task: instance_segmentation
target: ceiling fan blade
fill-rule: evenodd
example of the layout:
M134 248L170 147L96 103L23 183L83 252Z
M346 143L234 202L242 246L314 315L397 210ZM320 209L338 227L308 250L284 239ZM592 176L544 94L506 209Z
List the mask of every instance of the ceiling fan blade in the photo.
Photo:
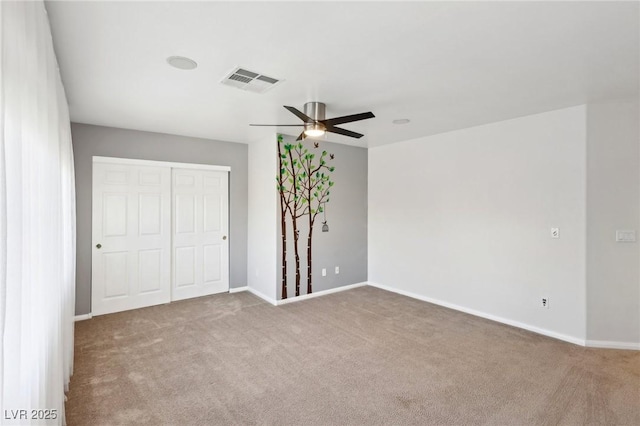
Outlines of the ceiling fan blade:
M313 119L297 109L293 107L289 106L284 106L284 108L285 108L302 120L303 122L308 123L312 123L316 122Z
M363 134L340 128L331 126L327 126L325 131L338 134L359 139L360 138L364 136Z
M305 139L306 135L305 136L304 130L298 137L296 140L296 141L300 141Z
M365 112L367 113L362 113L333 118L319 121L327 126L331 126L341 124L357 121L373 118L376 116L371 112Z
M248 124L251 126L268 126L287 127L297 127L304 126L304 124Z

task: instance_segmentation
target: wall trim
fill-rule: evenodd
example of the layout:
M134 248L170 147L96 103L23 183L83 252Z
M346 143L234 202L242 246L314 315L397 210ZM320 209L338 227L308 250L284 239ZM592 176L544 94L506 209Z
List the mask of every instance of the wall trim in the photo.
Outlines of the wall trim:
M415 293L398 289L384 285L368 281L368 285L374 287L423 301L472 315L519 328L549 337L586 347L586 341L582 339L527 324L497 316L465 307L425 296Z
M194 169L216 171L224 171L231 172L231 167L227 166L209 165L205 164L187 163L172 162L151 160L136 159L112 157L93 156L93 163L99 163L122 164L149 166L189 169Z
M592 348L620 349L625 350L635 350L640 351L640 342L624 342L608 341L590 340L586 340L586 346Z
M315 293L307 294L279 300L276 302L277 306L283 305L295 302L303 301L317 297L319 297L338 292L340 292L352 289L359 287L366 286L368 282L360 282L362 283L357 283L338 287L330 289L320 291Z
M269 303L274 306L277 306L277 301L267 296L251 287L247 287L247 291L248 291L258 297Z
M82 321L87 320L92 318L92 313L90 313L86 314L76 315L74 318L74 322Z
M243 286L241 287L229 288L229 293L235 293L240 292L249 291L249 287L247 286Z

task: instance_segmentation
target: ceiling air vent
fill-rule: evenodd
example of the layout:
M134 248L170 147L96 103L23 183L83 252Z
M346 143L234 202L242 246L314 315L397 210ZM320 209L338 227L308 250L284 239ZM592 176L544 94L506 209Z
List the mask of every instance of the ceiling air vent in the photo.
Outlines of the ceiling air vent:
M257 93L263 93L275 86L281 81L277 79L238 67L234 69L231 73L224 77L221 83L230 86L244 90Z

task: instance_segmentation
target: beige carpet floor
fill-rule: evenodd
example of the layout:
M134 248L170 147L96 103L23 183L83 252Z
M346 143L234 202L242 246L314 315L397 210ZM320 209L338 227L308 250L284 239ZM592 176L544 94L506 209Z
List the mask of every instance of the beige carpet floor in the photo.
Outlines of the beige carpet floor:
M274 308L249 293L223 294L94 318L76 324L75 368L66 409L68 425L213 425L236 424L299 425L375 425L379 424L464 425L640 425L640 353L633 351L587 349L370 287L364 287Z

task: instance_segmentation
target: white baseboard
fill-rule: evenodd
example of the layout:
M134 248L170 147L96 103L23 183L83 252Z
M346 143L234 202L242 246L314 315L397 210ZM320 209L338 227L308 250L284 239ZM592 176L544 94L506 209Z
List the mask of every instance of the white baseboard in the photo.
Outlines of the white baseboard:
M77 315L73 318L75 322L87 320L92 318L92 314L90 313L87 314Z
M269 297L251 287L247 287L247 291L248 291L258 297L271 304L272 305L277 306L277 302L276 300Z
M533 326L523 323L468 308L447 302L442 301L414 293L402 290L376 283L368 282L368 285L388 291L441 306L469 314L494 321L527 330L536 333L582 346L586 346L586 341L582 339Z
M363 282L353 284L281 300L275 300L248 286L238 287L229 289L229 293L235 293L247 291L264 300L274 306L278 306L344 291L368 285L377 288L437 305L483 318L523 329L543 335L578 345L593 348L632 350L640 351L640 342L626 342L591 340L586 340L544 329L472 309L435 299L415 293L372 282ZM92 318L92 313L77 315L73 318L75 322L87 320Z
M299 296L295 296L290 298L278 300L276 303L278 306L290 303L297 302L338 292L340 292L367 285L367 282L362 282L349 285L334 288L320 291L315 293L307 294Z
M629 350L640 350L640 342L626 342L606 341L590 340L586 340L586 347L597 348L618 349Z

